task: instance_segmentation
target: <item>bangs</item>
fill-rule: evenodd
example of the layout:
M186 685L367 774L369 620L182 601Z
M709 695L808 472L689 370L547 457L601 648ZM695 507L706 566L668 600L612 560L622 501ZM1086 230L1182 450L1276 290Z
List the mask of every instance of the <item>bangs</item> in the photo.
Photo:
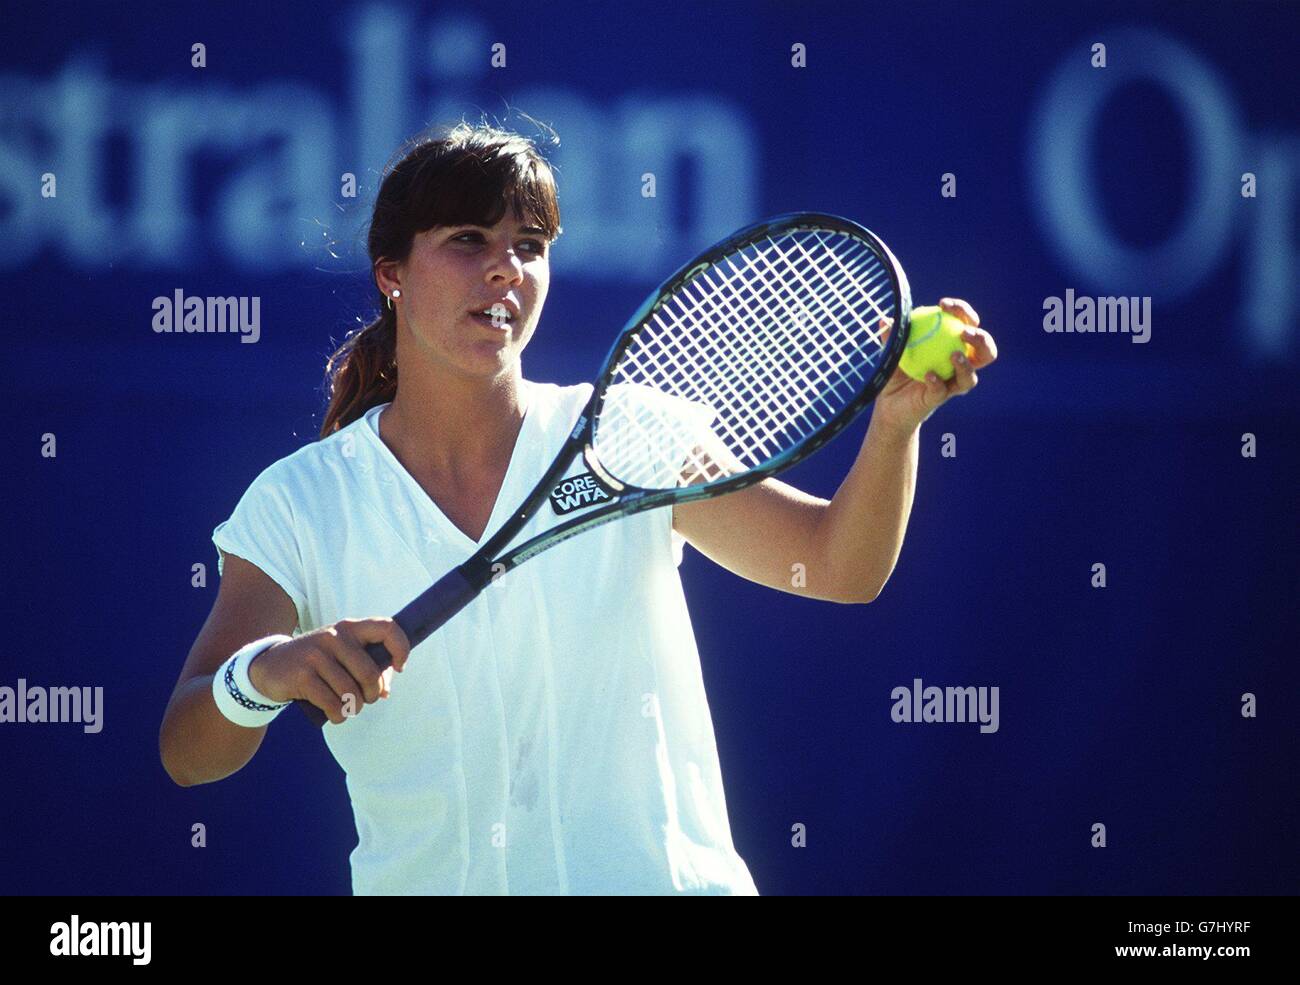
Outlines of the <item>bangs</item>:
M492 227L503 218L508 207L517 220L542 228L548 241L556 240L561 231L556 186L549 166L529 152L530 148L517 140L488 146L465 146L440 158L423 160L410 177L411 196L409 201L415 228L422 232L435 226L476 225Z

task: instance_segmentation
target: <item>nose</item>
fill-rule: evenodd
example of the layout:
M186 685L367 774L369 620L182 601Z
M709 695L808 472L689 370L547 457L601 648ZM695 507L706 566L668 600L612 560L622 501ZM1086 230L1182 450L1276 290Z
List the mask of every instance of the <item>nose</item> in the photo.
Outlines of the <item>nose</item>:
M488 271L488 279L493 282L502 281L509 283L517 283L523 280L523 262L514 249L508 246L493 252L492 261Z

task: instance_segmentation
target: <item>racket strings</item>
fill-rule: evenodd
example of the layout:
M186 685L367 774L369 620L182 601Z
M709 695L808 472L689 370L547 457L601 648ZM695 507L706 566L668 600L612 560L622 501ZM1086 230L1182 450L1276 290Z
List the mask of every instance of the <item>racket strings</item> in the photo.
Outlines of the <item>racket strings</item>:
M797 293L787 296L777 291L771 299L781 308L779 313L758 293L753 299L753 304L762 307L765 319L756 323L758 339L767 348L756 350L751 339L742 334L735 337L739 357L749 357L749 373L761 379L780 380L792 375L805 392L813 393L827 413L826 419L819 417L816 423L819 427L836 409L822 392L848 381L851 375L861 376L850 360L847 370L834 380L818 380L810 378L804 367L816 364L807 361L806 345L801 353L799 342L808 340L808 332L797 333L789 330L789 323L800 325L814 315ZM729 284L717 284L704 273L701 277L713 290L704 300L712 308L707 314L715 319L726 320L740 317L726 290ZM750 404L756 418L780 416L772 411L791 411L793 400L786 394L785 406L768 407L761 402ZM851 355L842 345L836 344L828 355L844 360ZM741 373L724 377L732 380L744 378ZM839 285L833 280L827 283L834 289ZM839 290L839 300L844 301L843 292ZM777 403L781 402L782 394L777 394ZM739 273L733 262L730 269ZM831 341L838 344L838 339L832 336Z
M795 384L811 389L813 385L804 370L797 336L786 328L783 320L769 310L764 311L768 320L757 326L760 330L749 336L740 334L732 340L734 348L728 363L737 368L735 373L705 378L705 384L713 379L742 380L746 377L762 379L792 379ZM794 389L769 393L766 401L752 399L753 389L751 385L745 393L738 387L722 395L719 404L729 406L750 398L751 410L748 421L752 451L763 458L770 458L781 420L798 411ZM723 323L737 321L741 316L737 304L719 284L713 294L704 298L698 308L707 308L703 316ZM720 435L731 444L745 444L745 436L725 414L720 421ZM760 298L754 298L755 304L764 304ZM772 331L761 331L766 326L773 326ZM793 317L808 317L801 312Z
M621 481L646 488L664 488L715 480L760 466L800 444L836 417L859 394L873 374L886 346L883 320L896 317L896 301L888 266L867 242L839 231L802 227L757 240L719 259L664 300L631 340L611 374L596 429L595 447L602 464Z
M840 335L807 331L813 319L820 315L831 322L842 318L847 301L845 288L849 282L859 283L859 271L847 266L833 251L825 251L826 259L841 261L827 266L834 271L821 282L824 295L821 305L809 302L815 295L804 268L818 266L818 257L801 248L801 262L794 262L778 248L776 252L785 263L785 270L774 265L771 251L760 251L743 259L749 269L742 269L729 257L728 264L731 274L722 284L704 274L702 279L712 291L704 296L712 323L736 317L736 308L760 308L762 317L752 323L757 330L749 340L762 347L756 360L751 346L744 354L749 356L751 365L750 380L765 383L767 400L752 400L752 394L744 394L731 405L742 404L751 410L756 455L770 457L769 444L760 437L773 438L780 427L763 426L764 420L787 423L801 414L804 395L814 395L826 413L812 423L818 427L838 410L827 397L852 376L863 377L853 363ZM838 364L848 367L835 378L819 378L812 370ZM758 285L748 299L736 287ZM793 385L782 388L772 385L787 380ZM744 334L738 336L742 343L748 340ZM816 411L816 403L806 410Z
M752 345L746 347L744 334L724 341L739 339L742 344L733 352L705 334L703 355L713 358L713 373L688 378L675 389L679 395L720 408L742 405L750 411L749 434L742 432L726 414L721 417L716 430L731 448L747 449L750 466L773 456L775 449L771 440L780 428L764 421L788 419L800 409L770 386L770 381L782 379L784 373L795 369L805 392L819 394L822 405L829 404L821 390L835 387L853 375L861 376L851 362L838 379L812 380L806 373L797 372L801 362L780 358L781 353L809 356L808 348L789 344L799 336L788 330L792 321L801 329L805 341L809 338L806 327L817 306L803 303L802 299L810 296L808 278L798 273L788 281L770 280L759 287L793 283L795 290L784 293L772 292L771 303L763 301L761 288L756 298L768 320L754 322L760 328L776 326L777 333L768 332L760 337L765 349L757 352ZM692 303L684 303L681 297L676 298L678 322L684 317L699 319L700 302L708 302L716 325L718 308L725 304L726 310L720 314L734 316L736 306L725 290L744 280L744 272L733 263L729 266L733 274L724 285L708 277L702 278L710 291L696 290ZM621 430L634 439L626 444L626 452L635 449L641 454L656 447L655 439L674 432L680 437L683 429L663 417L641 413L625 423L631 425ZM663 349L671 357L666 363L661 356L646 379L665 390L672 391L671 371L687 364L682 332L671 333L671 319L660 317L657 323L662 330L660 341L668 340ZM836 272L826 279L826 287L840 308L847 303L845 280L859 280L857 271L840 262ZM700 455L686 452L686 463L701 481L709 481L731 471ZM720 380L768 381L768 403L755 399L754 390L726 392L716 384ZM682 449L675 447L675 441L661 441L658 446L672 450L675 459L680 457ZM848 354L841 344L833 347L833 355L841 360ZM610 448L606 445L600 449L601 458L609 457ZM776 303L784 317L776 317L772 303ZM771 265L771 257L761 253L757 256ZM731 356L741 356L740 368L746 372L736 373L739 360ZM828 419L817 415L816 427ZM835 315L834 306L826 303L825 308ZM804 250L804 259L816 261ZM866 300L875 303L869 292Z
M818 315L818 308L833 321L847 317L854 319L858 316L844 288L848 282L865 289L860 293L877 311L880 307L870 292L878 281L886 276L886 269L871 255L877 275L864 282L859 277L861 270L848 267L837 254L827 251L827 258L836 261L838 269L824 279L822 305L810 304L805 300L816 295L799 264L790 264L791 280L784 279L785 271L775 268L766 255L758 254L768 269L756 272L755 276L772 278L764 286L771 288L771 300L780 310L776 311L764 299L761 291L755 295L755 302L763 306L766 319L755 324L760 334L772 328L803 343L803 366L814 368L843 367L837 378L812 379L805 373L800 374L806 391L820 394L827 389L833 390L854 375L862 375L852 359L853 351L861 349L861 342L842 332L809 332L809 321ZM862 322L872 344L880 342L868 322ZM806 266L817 268L818 258L805 253ZM728 265L740 275L733 261L728 257ZM771 342L771 334L766 334L766 341ZM750 266L758 266L751 257Z
M823 394L828 385L832 390L843 384L852 384L850 376L856 377L859 384L865 381L865 377L853 363L852 354L842 343L846 340L841 336L831 335L817 340L831 343L831 351L822 351L821 355L842 361L844 369L837 379L811 379L799 367L807 365L832 365L824 360L820 362L795 361L790 369L800 374L806 392L816 393L820 404L833 416L835 409ZM800 324L814 316L802 299L808 292L807 280L801 277L803 293L793 293L789 299L778 291L774 297L786 315ZM836 305L828 313L836 318L842 315L846 299L840 285L853 275L852 271L845 269L828 278L826 283L836 295ZM783 328L783 322L769 308L764 307L769 320L761 324L760 328L773 325ZM874 282L887 274L881 266L878 277L867 283L868 288L874 286ZM790 299L797 303L797 309L791 309ZM798 345L801 339L793 337L794 344ZM794 333L784 332L786 337L792 337ZM824 421L819 419L817 423L819 427ZM868 292L867 299L873 300ZM805 330L804 339L808 338Z

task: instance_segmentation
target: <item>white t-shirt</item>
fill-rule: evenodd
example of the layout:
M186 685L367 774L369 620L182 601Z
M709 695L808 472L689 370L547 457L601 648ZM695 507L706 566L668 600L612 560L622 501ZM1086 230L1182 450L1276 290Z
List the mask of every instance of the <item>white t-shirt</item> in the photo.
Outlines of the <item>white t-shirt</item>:
M391 681L391 697L364 707L356 718L324 728L325 741L345 772L360 842L350 856L356 894L757 894L752 878L732 842L712 723L679 572L682 542L665 507L605 524L555 546L502 577L413 652L404 672ZM300 634L348 617L390 616L479 547L444 515L379 438L378 419L385 403L343 429L274 463L260 474L213 536L219 554L230 552L255 564L282 587L297 608ZM575 424L592 387L525 383L525 418L484 538L490 537L537 482ZM582 482L567 489L579 495L544 504L516 541L547 529L583 508ZM588 472L580 460L565 476Z

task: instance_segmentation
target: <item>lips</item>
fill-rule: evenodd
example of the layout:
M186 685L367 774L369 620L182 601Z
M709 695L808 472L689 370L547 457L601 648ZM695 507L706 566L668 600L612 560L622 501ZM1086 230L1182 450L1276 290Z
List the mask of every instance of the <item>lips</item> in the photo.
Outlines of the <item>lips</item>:
M488 315L474 313L469 317L481 327L494 334L505 337L513 335L513 321L495 321Z
M517 304L509 298L502 298L483 303L470 311L471 314L491 318L493 308L498 305L504 308L509 316L509 320L513 321L519 317L519 309Z

